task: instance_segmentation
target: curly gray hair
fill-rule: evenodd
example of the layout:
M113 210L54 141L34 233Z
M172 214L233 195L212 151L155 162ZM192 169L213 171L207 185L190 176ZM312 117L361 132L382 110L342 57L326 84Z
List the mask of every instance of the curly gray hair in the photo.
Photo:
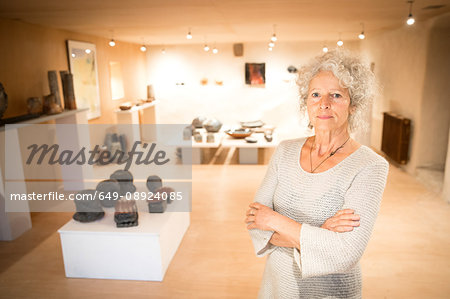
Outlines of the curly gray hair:
M300 109L303 113L306 113L306 100L308 95L309 83L320 71L331 71L338 80L341 86L348 89L350 97L350 106L355 108L353 113L349 115L348 121L350 130L354 130L357 127L364 129L367 127L367 121L363 119L364 112L367 110L378 89L374 74L366 64L364 64L358 56L346 50L340 49L336 49L314 58L310 63L300 68L298 75L297 83L299 87Z

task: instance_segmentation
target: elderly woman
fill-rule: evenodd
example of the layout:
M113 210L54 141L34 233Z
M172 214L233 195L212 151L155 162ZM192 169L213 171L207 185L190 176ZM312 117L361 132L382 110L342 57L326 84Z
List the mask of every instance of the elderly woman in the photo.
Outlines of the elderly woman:
M263 181L245 216L257 256L268 256L259 295L262 298L361 298L361 273L359 261L369 240L379 208L388 172L388 164L386 160L367 147L352 139L348 132L357 125L358 120L374 94L375 82L372 72L355 57L341 50L335 50L317 58L299 72L301 106L306 108L315 136L281 142L274 153Z

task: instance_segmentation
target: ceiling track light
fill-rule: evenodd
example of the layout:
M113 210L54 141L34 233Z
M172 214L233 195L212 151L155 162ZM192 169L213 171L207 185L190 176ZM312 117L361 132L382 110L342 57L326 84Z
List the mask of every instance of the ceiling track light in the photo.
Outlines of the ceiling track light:
M365 39L364 28L364 23L361 23L362 30L360 34L359 33L358 38L362 40Z
M274 23L273 28L273 34L271 38L272 43L273 42L276 42L277 40L276 31L275 33L276 29L276 25Z
M144 45L143 44L140 48L140 49L142 52L146 52L147 50L146 46Z
M272 47L268 47L268 51L273 51L273 48Z
M326 53L328 52L328 48L325 44L322 49L323 52Z
M271 49L272 48L275 46L275 43L272 41L270 41L268 45Z
M210 49L208 45L206 44L205 43L203 50L206 52L208 52Z
M115 39L111 39L109 42L109 46L114 47L116 44L114 40Z
M190 27L186 36L187 39L190 40L193 38L192 33L191 35L191 30Z
M212 51L213 54L217 54L219 52L217 48L215 46Z
M407 25L411 26L412 25L415 23L415 20L412 14L412 6L414 1L412 0L411 1L407 1L407 4L408 2L410 6L409 7L409 13L407 21L406 20Z
M166 52L165 48L162 48L161 52L162 54L166 54Z
M343 42L341 37L341 33L339 33L339 38L337 42L337 44L339 47L343 46L344 42Z

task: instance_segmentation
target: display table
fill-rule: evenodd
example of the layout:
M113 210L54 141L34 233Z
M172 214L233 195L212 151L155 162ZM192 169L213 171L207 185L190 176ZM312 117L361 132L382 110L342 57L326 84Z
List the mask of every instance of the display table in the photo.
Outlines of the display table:
M161 214L153 213L139 212L139 225L135 227L123 228L117 228L113 218L113 209L109 209L104 218L98 221L90 223L80 223L72 220L59 229L63 254L66 276L76 278L88 278L111 279L156 281L162 281L169 265L190 223L190 212L166 212Z
M203 161L203 149L214 148L219 148L224 137L224 133L222 132L213 133L214 135L214 142L207 142L206 137L208 133L204 129L200 129L202 137L202 141L198 142L194 141L194 137L193 136L190 144L188 139L187 145L181 146L182 154L182 164L201 164Z
M278 140L277 135L273 132L273 139L271 142L267 142L265 138L263 133L254 133L250 136L257 139L257 143L249 143L244 140L246 139L237 139L227 135L222 140L221 146L225 148L236 147L239 151L239 164L258 164L258 148L275 148L278 144Z
M138 106L134 106L128 110L121 110L119 109L115 111L117 119L117 124L128 125L134 124L136 126L119 126L119 134L125 134L128 138L130 140L138 141L142 140L147 141L152 139L154 135L154 132L152 132L151 127L142 126L138 126L138 124L142 125L147 124L155 124L156 120L155 107L158 101L154 101L149 103L144 103Z

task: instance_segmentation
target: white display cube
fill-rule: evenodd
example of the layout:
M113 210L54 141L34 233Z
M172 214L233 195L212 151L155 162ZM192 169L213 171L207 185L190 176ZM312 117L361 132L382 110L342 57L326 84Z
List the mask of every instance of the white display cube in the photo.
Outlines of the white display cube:
M66 276L74 278L88 278L134 280L162 281L169 265L179 246L190 223L190 212L166 212L162 214L139 212L139 225L135 227L117 228L114 219L114 212L107 212L103 219L90 223L82 223L72 220L59 229L63 254Z

